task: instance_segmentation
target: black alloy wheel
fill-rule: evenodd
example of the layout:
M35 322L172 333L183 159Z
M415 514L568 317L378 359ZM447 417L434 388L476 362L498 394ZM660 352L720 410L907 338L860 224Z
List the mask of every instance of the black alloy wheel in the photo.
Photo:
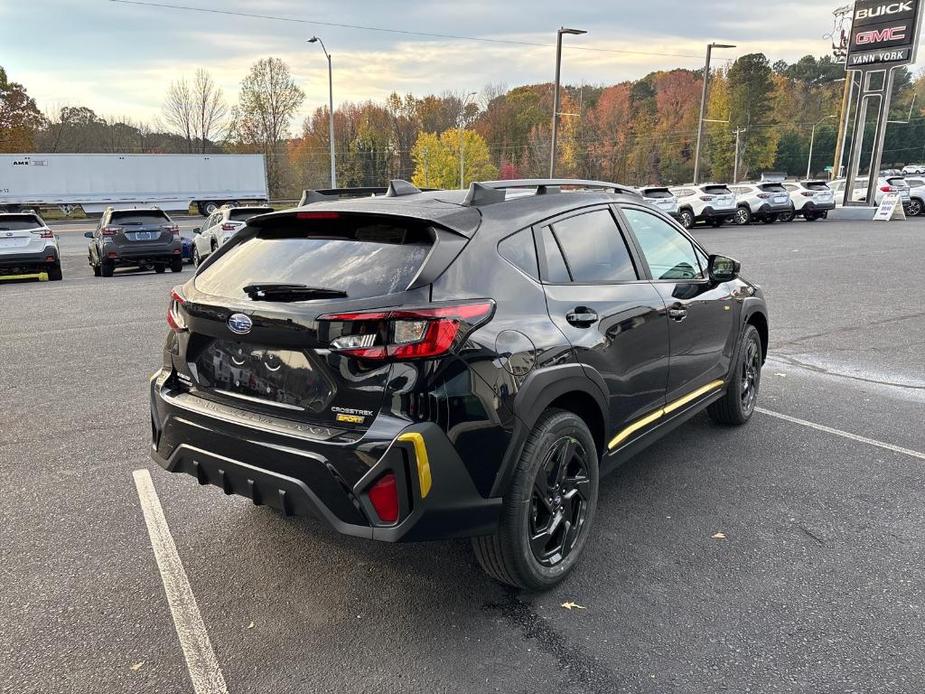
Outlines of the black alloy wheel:
M547 451L543 462L537 472L530 504L529 535L531 549L538 562L545 566L553 566L564 560L575 546L578 538L583 530L588 511L590 480L588 469L588 454L577 439L566 436L556 441Z
M760 387L761 369L764 363L762 342L758 332L754 325L746 324L740 338L735 365L730 370L729 379L722 397L709 405L707 411L712 420L717 423L727 425L741 425L747 422L755 411Z
M742 405L742 409L746 416L750 416L754 410L757 401L758 387L760 382L761 360L761 354L760 343L750 340L745 345L745 355L742 361L740 394Z

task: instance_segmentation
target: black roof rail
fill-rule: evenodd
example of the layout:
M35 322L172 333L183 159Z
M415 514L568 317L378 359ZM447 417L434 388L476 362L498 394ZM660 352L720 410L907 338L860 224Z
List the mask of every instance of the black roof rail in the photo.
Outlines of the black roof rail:
M308 189L304 190L298 206L303 206L309 204L347 198L357 198L379 196L393 197L414 194L434 190L430 188L419 189L409 182L399 179L393 179L387 187L375 186L350 187L312 190Z
M560 192L562 187L570 187L608 190L615 193L630 194L638 197L639 193L633 188L626 185L610 182L580 179L554 178L539 178L535 179L518 179L480 182L481 186L497 190L502 190L524 188L537 188L537 195Z

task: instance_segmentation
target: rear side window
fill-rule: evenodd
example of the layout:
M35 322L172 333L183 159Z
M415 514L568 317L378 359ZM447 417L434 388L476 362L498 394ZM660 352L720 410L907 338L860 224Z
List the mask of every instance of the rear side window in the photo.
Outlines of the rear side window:
M43 223L34 215L26 214L20 215L6 215L0 216L0 231L14 231L35 229L43 226Z
M243 288L251 284L268 283L302 284L309 287L344 291L349 299L381 296L405 291L420 269L433 245L434 233L426 224L369 215L345 215L330 219L297 220L291 217L283 217L258 232L257 236L236 244L223 256L195 277L196 287L204 292L225 297L248 298Z
M531 229L525 229L501 241L498 246L499 254L512 264L534 279L539 277L536 252Z
M268 213L275 211L271 208L256 208L238 209L234 209L229 212L229 220L234 221L245 221L257 215Z
M623 281L637 280L637 276L630 254L610 210L598 210L555 222L552 226L552 230L564 256L572 282L585 283Z
M132 225L155 224L169 221L169 217L163 211L157 210L131 210L127 211L113 211L110 218L111 223L117 225Z
M554 236L550 227L544 227L542 231L542 239L544 254L546 265L543 279L548 282L557 283L569 283L570 277L561 250Z

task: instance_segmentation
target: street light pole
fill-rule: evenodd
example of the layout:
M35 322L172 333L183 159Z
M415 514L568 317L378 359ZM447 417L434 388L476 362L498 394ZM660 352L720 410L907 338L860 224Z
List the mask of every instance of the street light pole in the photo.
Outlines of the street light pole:
M735 45L712 42L707 45L706 56L703 80L702 95L698 123L698 130L695 150L694 163L693 184L699 183L700 163L700 156L703 133L703 127L707 100L711 58L713 48L735 48Z
M555 71L554 100L552 120L549 178L554 178L555 172L557 141L558 127L560 104L560 82L561 62L562 40L563 34L581 35L588 32L584 30L561 27L557 33L556 67Z
M740 135L748 129L746 128L741 128L737 127L734 132L736 137L735 144L734 166L733 179L733 183L737 183L738 179L739 156L740 146Z
M824 120L837 117L837 114L831 114L826 116L825 116L815 123L812 127L810 144L809 145L809 150L806 174L806 178L809 179L811 175L811 163L814 144L814 139L816 127L824 121Z
M321 47L326 57L328 63L329 83L329 131L330 153L330 185L332 189L336 188L336 168L335 153L334 130L333 95L332 56L327 51L321 39L314 35L307 43L318 43Z
M470 92L463 97L461 104L461 110L458 130L459 152L460 189L464 189L464 123L466 106L469 98L476 95L476 92Z

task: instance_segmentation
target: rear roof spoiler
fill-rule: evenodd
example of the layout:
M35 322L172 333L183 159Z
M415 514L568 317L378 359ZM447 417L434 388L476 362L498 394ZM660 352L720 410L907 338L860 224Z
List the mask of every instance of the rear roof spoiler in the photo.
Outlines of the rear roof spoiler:
M360 198L380 196L395 197L417 194L434 189L419 189L407 181L400 179L392 179L387 187L354 187L323 189L316 190L310 189L305 189L298 205L299 207L309 204L320 202L327 202L338 199Z

